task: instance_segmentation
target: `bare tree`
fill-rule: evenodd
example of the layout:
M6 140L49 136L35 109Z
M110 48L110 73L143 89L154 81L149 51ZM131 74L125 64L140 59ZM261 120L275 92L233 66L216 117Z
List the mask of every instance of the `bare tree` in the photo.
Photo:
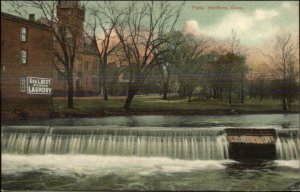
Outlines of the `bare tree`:
M209 54L207 54L207 61L204 69L206 73L203 77L209 88L209 94L210 98L220 98L222 101L225 95L228 99L230 105L235 95L236 95L243 105L245 95L244 90L244 78L246 74L247 68L245 61L244 52L247 50L240 45L240 41L237 37L236 32L232 30L231 38L224 41L213 41L211 50Z
M67 13L61 13L60 18L58 18L58 14L56 14L57 6L59 6L60 1L57 0L53 1L10 1L11 6L15 12L19 14L24 13L23 16L27 14L27 7L34 8L38 12L40 12L45 22L49 27L54 39L53 49L53 53L55 57L57 62L54 63L54 66L60 74L61 73L65 78L68 86L68 108L73 108L74 106L73 98L74 94L73 79L73 75L74 65L77 54L77 50L81 43L81 35L83 32L83 27L77 25L72 18L76 15L67 15ZM79 1L77 5L80 6ZM83 9L85 7L80 7Z
M167 34L170 38L169 42L168 42L165 46L169 47L169 51L166 52L162 54L162 61L160 66L159 64L159 70L162 83L163 93L163 100L167 100L168 90L169 92L169 86L173 70L174 70L176 63L177 62L175 58L176 53L180 45L184 42L183 35L183 34L177 31L174 31L174 32Z
M225 92L226 84L227 86L226 79L226 73L228 69L224 63L219 62L221 58L227 54L228 53L228 49L225 42L220 40L210 39L210 49L209 53L206 54L206 62L204 66L204 71L202 75L204 85L204 89L209 92L209 97L210 99L214 99L219 98L217 99L223 100L223 93Z
M128 110L133 99L143 84L147 76L155 65L160 65L161 61L161 56L164 52L168 51L168 47L161 48L168 42L169 38L162 35L173 30L179 16L182 4L174 7L169 2L163 1L161 2L151 1L143 2L130 2L123 8L125 11L125 15L120 18L116 27L116 32L121 43L121 46L124 52L126 61L128 66L129 74L127 97L124 105L124 109Z
M213 51L208 54L207 55L207 60L204 67L204 74L202 75L203 81L209 89L209 98L217 99L223 100L223 90L225 86L224 75L226 71L226 66L222 65L223 64L219 62L219 60L223 55L224 53L213 50Z
M239 47L240 42L239 39L237 39L236 33L233 29L232 32L232 37L230 43L230 50L232 58L231 61L233 66L234 59L233 61L233 58L234 54ZM232 77L230 74L231 79L230 77L229 88L229 104L233 103L232 102ZM231 73L233 72L231 71L230 71Z
M240 39L238 39L236 32L232 29L231 37L227 45L228 47L228 52L230 52L231 58L231 64L229 67L229 104L233 103L232 102L232 95L234 76L237 74L234 74L233 69L234 66L236 66L235 60L234 59L235 55L238 56L242 54L242 52L244 52L247 50L243 48L242 47L240 43ZM241 102L243 105L244 99L244 77L245 75L244 70L239 71L241 72Z
M90 21L86 23L92 34L91 37L89 34L88 36L92 41L94 45L97 49L98 54L100 58L101 78L101 83L103 90L104 96L104 100L108 100L107 77L107 73L108 59L116 48L120 45L120 41L118 41L115 33L115 28L117 24L118 20L123 13L116 9L116 5L111 1L104 1L102 2L95 2L97 6L94 6L88 9L90 17L92 17ZM97 34L100 28L101 35Z
M282 84L281 89L281 94L282 110L288 110L288 107L291 105L293 92L293 84L295 84L296 79L299 74L296 63L297 63L297 58L296 54L297 46L292 40L291 34L288 33L284 34L280 34L275 37L275 42L272 51L272 53L268 55L269 60L272 65L271 68L273 74L280 78Z
M204 65L206 61L204 54L208 44L208 39L204 37L196 37L190 34L184 36L184 42L180 45L176 52L174 56L174 60L176 69L176 75L178 79L180 84L180 88L179 93L180 91L181 96L188 96L188 102L190 102L195 88L199 84Z

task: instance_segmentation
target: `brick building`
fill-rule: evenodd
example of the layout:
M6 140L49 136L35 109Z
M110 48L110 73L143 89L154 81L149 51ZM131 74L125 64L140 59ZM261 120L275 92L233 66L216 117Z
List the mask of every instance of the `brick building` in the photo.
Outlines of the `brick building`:
M30 15L31 19L25 19L4 13L1 12L1 99L12 98L26 99L29 98L48 98L52 91L51 89L52 67L52 46L51 42L52 36L48 26L34 21L34 15ZM32 87L34 82L37 86ZM31 77L37 77L42 79L33 78Z
M21 99L36 98L50 98L51 94L55 96L63 96L67 95L67 85L64 76L55 69L54 65L57 61L53 55L52 50L58 47L58 43L51 33L51 31L45 19L34 20L34 15L30 15L30 19L26 19L1 12L1 97L3 101L6 98L17 98ZM83 25L85 17L85 8L81 6L79 1L58 1L57 10L57 16L60 21L64 23L69 23L79 29L80 33L78 36L78 47L75 60L73 73L74 85L74 96L98 95L100 92L99 67L99 59L96 48L92 43L90 39L84 35ZM47 88L49 93L37 93L39 88L32 88L28 91L28 82L39 81L44 79L29 79L26 77L35 77L51 79Z
M70 24L76 28L79 32L76 42L78 43L76 56L74 66L73 76L74 82L74 96L83 96L98 95L100 92L99 69L99 61L100 59L97 53L97 49L96 48L88 37L84 35L84 30L85 8L81 5L79 1L58 1L57 8L57 14L58 20L65 24ZM67 85L63 75L54 70L53 77L54 95L58 96L62 96L67 94ZM55 38L54 40L54 46L56 45ZM63 67L58 67L63 71Z
M34 21L34 15L30 15L30 19L25 19L4 13L1 12L1 118L3 121L11 119L27 118L32 116L39 117L48 117L48 112L51 108L52 80L52 35L47 25L42 24Z

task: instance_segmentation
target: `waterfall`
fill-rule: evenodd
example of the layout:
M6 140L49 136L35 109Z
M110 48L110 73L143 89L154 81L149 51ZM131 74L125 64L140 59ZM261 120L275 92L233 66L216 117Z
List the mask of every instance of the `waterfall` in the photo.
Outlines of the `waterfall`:
M88 154L111 155L156 157L154 156L187 159L217 160L228 159L228 143L223 130L211 129L175 128L156 128L152 127L148 128L143 127L137 128L119 128L89 127L33 127L5 127L2 132L2 151L5 153L30 154Z
M275 145L276 147L276 151L277 159L288 160L294 160L299 159L300 141L298 135L298 130L296 129L288 129L284 130L277 130L277 137Z
M211 128L181 128L143 127L109 127L87 126L71 126L67 127L61 126L54 127L44 126L8 126L2 128L1 136L3 153L24 154L86 154L105 155L128 156L155 157L166 157L193 160L197 159L204 160L218 160L229 159L228 143L225 131L223 129ZM275 145L277 159L286 160L290 160L299 159L299 151L300 145L297 129L283 129L281 130L276 130L277 134Z

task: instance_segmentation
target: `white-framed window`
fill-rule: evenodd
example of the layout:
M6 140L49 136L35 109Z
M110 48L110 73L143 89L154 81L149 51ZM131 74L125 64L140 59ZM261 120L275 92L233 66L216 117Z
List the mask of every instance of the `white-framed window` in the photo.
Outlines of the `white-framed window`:
M20 92L26 92L26 77L20 77Z
M21 27L21 31L20 35L22 35L20 37L22 42L26 42L27 40L27 28L25 27Z
M20 54L21 58L21 64L27 64L27 59L28 55L27 54L27 50L24 50L22 49Z

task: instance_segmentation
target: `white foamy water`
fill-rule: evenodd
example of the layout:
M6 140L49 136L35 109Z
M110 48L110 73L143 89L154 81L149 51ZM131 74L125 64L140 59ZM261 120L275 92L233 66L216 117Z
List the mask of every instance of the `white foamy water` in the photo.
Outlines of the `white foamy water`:
M190 172L194 170L212 170L225 169L225 164L235 162L231 160L225 160L215 161L211 160L207 161L203 160L184 160L167 158L153 157L117 156L107 156L85 155L22 155L2 154L2 173L7 174L17 174L22 172L40 170L38 171L54 172L57 174L61 174L65 175L70 174L93 174L102 175L116 172L119 174L131 172L140 175L150 175L159 172L165 173L186 172Z
M23 128L23 127L12 128L7 128L8 132L13 129L13 132L2 133L2 151L6 153L17 154L82 154L95 155L122 156L161 157L177 158L191 160L218 160L229 159L228 152L228 143L224 134L224 130L213 129L190 129L186 128L178 129L150 128L152 129L136 128L102 129L98 127L79 127L75 128L65 127L61 127L51 128L50 131L44 128L36 127Z
M281 191L285 190L296 189L299 181L299 161L295 160L281 160L271 161L265 164L251 166L230 160L190 160L174 159L163 157L110 156L84 155L55 155L51 154L43 155L27 155L5 154L2 154L2 176L4 183L4 189L25 190L23 189L38 190L69 191L80 190L84 191L89 190L99 190L103 191L125 190L129 191L146 190L153 190L182 191L189 190L196 191L200 190L207 191L213 190L220 191L229 191L233 190L240 191Z
M277 166L291 167L292 168L299 169L300 167L300 161L298 160L276 160L275 162Z
M224 129L220 128L208 129L203 128L199 129L186 127L182 128L171 128L153 127L150 129L144 127L124 128L105 128L94 126L85 126L69 127L61 126L55 127L27 126L7 126L1 135L2 145L2 152L12 154L34 154L38 155L45 154L52 154L79 155L81 154L107 156L124 156L155 157L176 158L188 160L224 160L229 159L229 146ZM299 139L297 139L298 129L277 129L276 150L276 158L283 160L294 160L299 159Z

